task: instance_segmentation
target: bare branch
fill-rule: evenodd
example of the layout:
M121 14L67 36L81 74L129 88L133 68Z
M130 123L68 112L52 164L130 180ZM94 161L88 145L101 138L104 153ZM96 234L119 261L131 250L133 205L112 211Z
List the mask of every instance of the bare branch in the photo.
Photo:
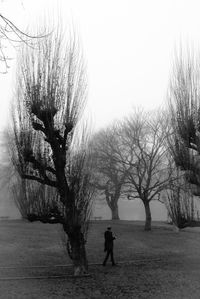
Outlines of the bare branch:
M168 145L177 167L184 171L188 182L197 186L200 186L200 167L199 163L200 159L200 117L199 94L200 76L199 61L199 57L188 51L184 56L182 50L180 50L174 61L173 70L170 82L168 99L169 97L169 107L170 121L172 133L168 141Z
M52 181L49 179L48 178L42 179L39 177L32 175L30 175L22 174L22 178L24 179L33 180L38 182L42 184L45 184L50 186L55 187L57 188L58 186L56 181Z

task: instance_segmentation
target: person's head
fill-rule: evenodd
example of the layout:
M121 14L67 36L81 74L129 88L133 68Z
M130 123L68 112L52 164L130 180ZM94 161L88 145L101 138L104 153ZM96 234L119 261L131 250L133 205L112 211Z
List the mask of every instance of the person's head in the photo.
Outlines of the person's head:
M111 231L111 227L110 226L106 228L108 229L106 230Z

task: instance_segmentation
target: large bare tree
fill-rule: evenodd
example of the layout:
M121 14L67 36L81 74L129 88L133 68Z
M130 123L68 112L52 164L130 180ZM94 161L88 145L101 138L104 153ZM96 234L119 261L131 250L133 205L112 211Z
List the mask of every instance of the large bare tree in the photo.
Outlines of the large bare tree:
M163 132L163 121L162 117L159 117L159 113L153 116L153 114L148 114L142 111L136 111L133 115L125 120L122 126L122 132L121 132L125 153L121 155L121 161L126 167L128 174L126 181L128 185L128 198L131 199L137 198L141 199L144 205L146 217L145 226L145 230L151 230L151 217L150 202L155 199L160 199L161 192L168 187L170 179L170 173L168 170L168 164L166 156L167 152L165 144L166 136Z
M87 84L84 60L77 38L72 33L66 41L64 33L59 30L37 42L37 47L32 48L24 46L20 54L17 75L16 103L13 109L13 122L14 144L10 138L12 153L12 160L21 178L25 181L31 181L57 189L58 197L54 202L54 208L49 216L56 218L57 222L61 223L69 241L71 256L74 266L74 273L77 275L87 272L87 261L85 249L87 226L87 222L89 218L90 205L93 192L90 182L90 161L88 148L85 144L86 133L79 138L81 134L77 127L85 104L87 93Z

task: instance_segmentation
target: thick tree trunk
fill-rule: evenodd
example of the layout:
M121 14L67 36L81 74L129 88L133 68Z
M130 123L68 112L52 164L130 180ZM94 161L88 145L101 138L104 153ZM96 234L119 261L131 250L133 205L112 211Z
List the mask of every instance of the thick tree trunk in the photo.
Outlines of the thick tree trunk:
M119 194L118 194L114 196L111 194L106 190L105 189L106 201L111 211L111 214L112 220L119 220L118 203L119 198Z
M149 201L143 201L143 202L145 209L146 220L145 221L145 231L150 231L151 229L151 213Z
M115 204L115 205L111 207L112 220L119 220L120 219L119 216L118 204Z
M84 237L82 232L81 231L81 226L76 226L70 229L69 228L69 227L64 226L64 229L68 236L69 245L68 252L71 259L72 259L74 271L74 276L85 275L88 271L88 263L86 254L85 243Z
M70 240L71 250L71 257L73 262L74 272L74 276L77 276L86 274L88 271L88 264L86 254L85 245L84 240L80 240L79 238L75 239L74 238Z

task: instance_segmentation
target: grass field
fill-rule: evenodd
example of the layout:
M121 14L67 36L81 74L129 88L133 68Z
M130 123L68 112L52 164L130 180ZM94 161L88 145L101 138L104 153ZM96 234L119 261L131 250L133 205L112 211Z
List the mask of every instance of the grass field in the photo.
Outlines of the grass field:
M31 223L20 221L0 221L0 298L4 299L55 298L151 298L200 298L200 228L186 229L178 233L174 232L171 226L163 223L153 223L153 228L151 232L144 232L142 222L118 221L96 221L91 223L88 239L87 250L90 265L89 269L91 276L80 278L71 277L72 269L68 266L70 262L63 248L61 241L61 231L60 226L37 223ZM115 243L115 259L119 266L113 267L109 264L105 267L100 266L104 257L103 246L103 233L108 224L112 226L117 236Z

